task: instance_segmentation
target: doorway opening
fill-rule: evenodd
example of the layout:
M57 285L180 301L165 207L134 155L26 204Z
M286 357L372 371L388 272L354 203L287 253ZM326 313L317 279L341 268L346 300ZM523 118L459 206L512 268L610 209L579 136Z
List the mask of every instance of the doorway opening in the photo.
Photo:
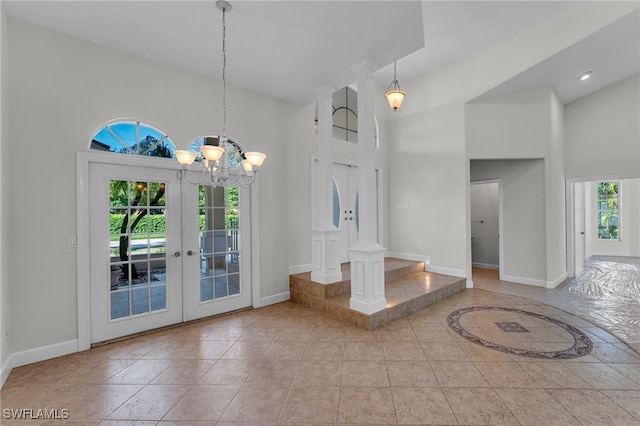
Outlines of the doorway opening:
M608 176L595 178L567 179L566 186L567 210L566 215L567 229L567 271L569 277L578 277L583 271L586 263L592 256L607 256L640 257L640 176ZM597 188L604 183L615 184L617 195L614 203L616 211L615 220L603 213L603 209L608 210L606 204L612 202L611 197L601 193ZM615 239L608 235L603 237L603 229L609 229L615 224Z
M470 189L471 237L472 275L480 274L483 278L500 280L503 275L502 224L502 180L484 180L471 182Z

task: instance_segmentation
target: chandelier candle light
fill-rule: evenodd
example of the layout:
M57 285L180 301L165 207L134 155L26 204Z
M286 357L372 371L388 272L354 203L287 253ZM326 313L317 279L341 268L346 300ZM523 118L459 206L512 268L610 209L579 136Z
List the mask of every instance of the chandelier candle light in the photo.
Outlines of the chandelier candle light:
M184 175L188 182L199 185L208 176L214 187L221 186L239 186L246 187L254 183L256 169L260 167L267 156L260 152L247 152L237 143L229 140L226 134L226 19L226 13L231 10L231 6L227 1L219 0L215 4L222 12L222 53L223 65L222 69L223 91L222 101L223 109L223 127L222 135L218 138L218 145L212 145L204 144L199 147L204 158L200 166L202 173L200 180L193 182L188 179L187 171L198 155L196 152L188 150L175 150L175 156L185 171ZM240 153L242 167L236 166L230 167L227 150L229 144L234 145ZM205 143L210 138L204 138Z
M406 94L405 92L401 90L398 81L396 77L396 62L394 62L394 80L392 81L387 89L385 96L389 102L390 107L396 112L400 107Z

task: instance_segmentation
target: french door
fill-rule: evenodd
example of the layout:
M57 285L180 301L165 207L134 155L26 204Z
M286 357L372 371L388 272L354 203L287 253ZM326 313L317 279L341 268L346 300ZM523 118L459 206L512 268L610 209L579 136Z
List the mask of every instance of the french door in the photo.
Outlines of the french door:
M333 224L341 231L338 237L339 257L340 263L344 263L349 261L349 256L348 249L357 243L359 236L359 222L360 216L358 190L357 167L338 163L333 163Z
M210 185L193 185L186 182L183 187L183 245L186 255L183 259L183 270L184 320L190 320L240 309L251 305L251 289L250 284L251 264L250 260L249 189L237 187L214 187Z
M251 305L250 280L248 200L247 190L232 188L215 188L205 185L192 185L182 181L176 171L159 168L91 163L89 168L90 282L90 341L94 343L189 320L242 308Z

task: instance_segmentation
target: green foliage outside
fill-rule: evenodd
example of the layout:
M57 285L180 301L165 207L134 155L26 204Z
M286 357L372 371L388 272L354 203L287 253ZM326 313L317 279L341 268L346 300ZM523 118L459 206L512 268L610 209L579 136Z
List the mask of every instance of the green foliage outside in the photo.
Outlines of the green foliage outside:
M111 240L121 240L120 251L124 253L128 244L128 239L161 238L166 236L166 223L164 212L165 199L164 194L164 183L156 182L145 182L118 180L111 180L110 185L110 230ZM219 190L224 190L226 229L238 228L238 216L239 196L237 187L226 187ZM140 141L139 150L134 145L129 148L141 155L171 158L172 154L169 148L164 142L160 142L152 136L148 135ZM205 187L201 186L199 191L200 205L205 205ZM200 229L205 229L205 212L201 210L199 221ZM128 214L126 209L128 205L134 207ZM120 152L127 153L131 151L123 148ZM133 230L127 229L133 225ZM130 232L130 237L124 236ZM136 205L141 209L135 209Z
M618 204L619 198L619 183L614 181L607 181L603 182L598 182L598 239L613 239L617 240L619 237L619 208Z
M164 214L150 214L147 218L140 221L132 231L133 234L142 234L146 235L148 232L152 234L160 234L164 235L166 231L166 223ZM125 214L118 213L116 214L110 214L110 234L112 235L112 239L117 239L120 232L122 223L125 218Z

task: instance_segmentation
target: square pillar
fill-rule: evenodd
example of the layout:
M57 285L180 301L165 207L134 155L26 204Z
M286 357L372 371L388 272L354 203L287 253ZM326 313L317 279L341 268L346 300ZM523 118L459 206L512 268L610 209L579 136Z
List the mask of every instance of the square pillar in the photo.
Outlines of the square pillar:
M351 260L351 291L350 308L366 314L372 314L386 308L384 269L384 257L385 249L378 245L379 248L361 249L355 248L349 249Z
M375 85L372 76L373 72L377 70L378 66L366 60L357 68L360 76L357 81L358 91L358 145L357 149L358 159L358 183L360 203L360 230L358 243L349 249L351 261L351 291L350 308L366 314L372 314L386 308L384 261L385 250L377 241L377 217L375 167L376 144L373 130L375 125L374 106Z
M311 277L312 281L324 284L327 284L342 281L342 276L341 266L338 260L337 248L337 243L339 232L338 230L329 230L327 231L312 231L312 266Z

